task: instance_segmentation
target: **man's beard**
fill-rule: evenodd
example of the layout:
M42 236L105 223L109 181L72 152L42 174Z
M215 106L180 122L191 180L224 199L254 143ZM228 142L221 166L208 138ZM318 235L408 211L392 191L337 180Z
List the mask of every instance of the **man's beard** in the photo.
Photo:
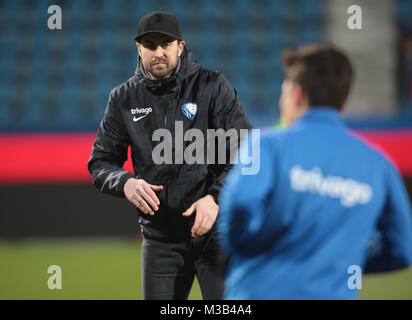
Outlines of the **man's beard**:
M173 71L176 67L177 63L173 64L175 65L170 65L170 61L163 59L159 59L161 60L157 60L150 62L150 64L144 66L147 73L148 73L157 79L164 79L170 77ZM163 63L160 66L159 63Z

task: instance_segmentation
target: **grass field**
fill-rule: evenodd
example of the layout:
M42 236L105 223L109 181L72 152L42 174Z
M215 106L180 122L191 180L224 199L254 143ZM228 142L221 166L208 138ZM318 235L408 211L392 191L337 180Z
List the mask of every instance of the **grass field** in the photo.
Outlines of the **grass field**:
M60 241L52 242L14 242L0 243L0 299L79 299L83 300L92 299L141 299L140 264L140 244L136 241L115 241L111 240L89 241L76 240L64 242ZM361 291L361 299L412 299L412 268L404 271L390 273L383 275L365 276L363 280L363 287ZM48 280L51 275L47 272L49 265L60 265L62 272L62 290L50 290L47 285ZM202 299L197 282L195 282L189 299Z

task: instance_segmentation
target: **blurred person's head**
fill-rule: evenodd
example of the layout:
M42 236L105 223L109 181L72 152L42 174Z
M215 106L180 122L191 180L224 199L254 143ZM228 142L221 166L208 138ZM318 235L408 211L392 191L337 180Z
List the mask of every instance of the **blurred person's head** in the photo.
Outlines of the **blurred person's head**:
M179 58L182 54L185 43L181 38L180 28L178 23L176 17L168 13L156 11L143 16L139 21L138 26L138 34L134 39L138 41L137 46L139 56L146 72L151 79L164 79L170 77L178 65Z
M350 61L345 54L328 44L313 44L294 50L286 50L283 54L283 63L285 74L285 79L282 85L282 92L279 103L282 120L287 126L294 122L306 112L308 108L325 107L329 107L342 112L352 83L353 71Z

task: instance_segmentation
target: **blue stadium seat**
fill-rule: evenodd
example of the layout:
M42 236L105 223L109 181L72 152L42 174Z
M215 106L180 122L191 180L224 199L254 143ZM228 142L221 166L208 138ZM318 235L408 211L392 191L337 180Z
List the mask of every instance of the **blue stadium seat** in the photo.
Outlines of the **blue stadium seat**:
M305 21L317 21L321 20L323 15L322 8L324 8L324 4L322 0L298 0L299 6L302 14Z
M91 12L86 9L87 1L81 0L72 0L67 2L68 6L66 9L68 9L70 13L69 13L71 18L74 23L78 23L87 19L87 18L90 13Z
M31 95L26 93L24 99L22 99L24 104L23 108L22 113L17 116L16 120L21 126L34 127L39 124L43 125L43 126L48 124L44 122L44 114L42 109L43 105L40 99L41 96Z
M60 111L56 120L57 121L65 125L76 125L78 118L79 99L78 99L81 88L72 86L66 86L64 90L60 93L58 101L59 105L55 107L59 107Z
M7 3L3 2L1 9L1 15L5 22L5 25L9 25L16 21L17 20L20 13L20 1L8 1Z
M271 19L282 20L284 20L286 15L290 14L288 2L291 2L287 0L276 0L274 1L267 1L267 11L266 11Z
M16 47L16 35L14 34L1 34L0 41L1 50L0 51L0 60L7 60L5 61L13 60Z
M320 42L324 40L323 33L319 28L309 26L300 30L300 44L307 44L316 42Z
M4 128L6 126L10 123L10 116L9 114L10 108L8 107L10 103L10 100L13 94L13 87L10 80L2 81L0 87L0 102L1 100L0 109L0 129ZM2 69L2 75L4 70L5 69Z
M411 23L412 11L412 2L408 0L396 0L395 3L395 14L398 21L402 24L409 24Z

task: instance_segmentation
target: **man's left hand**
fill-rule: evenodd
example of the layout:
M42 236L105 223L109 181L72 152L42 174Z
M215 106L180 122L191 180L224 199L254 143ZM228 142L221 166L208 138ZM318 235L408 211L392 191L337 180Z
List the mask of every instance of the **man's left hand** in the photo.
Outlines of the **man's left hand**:
M216 220L218 212L219 207L216 203L211 195L206 195L205 197L201 198L193 203L182 215L187 217L190 216L196 211L196 216L191 232L193 238L199 237L207 233L211 228Z

